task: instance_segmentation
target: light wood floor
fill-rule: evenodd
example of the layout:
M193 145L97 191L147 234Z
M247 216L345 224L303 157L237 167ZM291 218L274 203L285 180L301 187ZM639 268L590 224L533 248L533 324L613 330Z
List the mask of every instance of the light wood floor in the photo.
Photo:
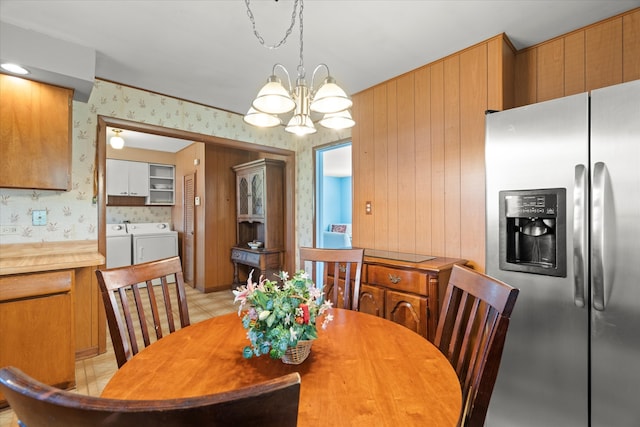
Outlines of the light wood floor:
M107 333L107 349L106 353L90 358L76 362L76 392L87 395L99 396L105 386L117 369L116 361L108 332ZM191 324L219 315L237 311L237 305L233 305L233 295L231 291L223 291L204 294L186 285L190 320ZM0 411L0 427L18 427L17 421L10 409Z

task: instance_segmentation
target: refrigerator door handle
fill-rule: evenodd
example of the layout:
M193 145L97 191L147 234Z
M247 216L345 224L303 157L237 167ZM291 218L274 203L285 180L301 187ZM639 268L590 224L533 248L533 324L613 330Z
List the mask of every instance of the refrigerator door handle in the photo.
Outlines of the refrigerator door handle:
M580 164L575 166L573 221L573 260L574 282L574 304L578 307L585 307L585 265L584 261L585 257L586 241L586 218L588 194L587 193L587 171L584 165Z
M603 256L604 244L604 217L606 180L606 165L602 162L596 162L594 166L593 178L592 241L592 262L591 269L592 273L593 301L594 310L605 311L604 290L604 260Z

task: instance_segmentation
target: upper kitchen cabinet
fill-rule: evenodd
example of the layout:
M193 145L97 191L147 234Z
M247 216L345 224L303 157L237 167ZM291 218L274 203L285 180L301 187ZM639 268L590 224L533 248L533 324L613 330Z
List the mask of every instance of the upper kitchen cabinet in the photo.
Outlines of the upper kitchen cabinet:
M159 164L149 164L149 192L148 205L175 205L175 165Z
M73 90L49 85L3 74L0 74L0 91L2 98L0 105L0 144L2 152L0 159L0 187L68 191L71 187L71 130Z
M106 159L106 191L108 196L113 196L138 197L146 199L149 195L149 163L112 159Z

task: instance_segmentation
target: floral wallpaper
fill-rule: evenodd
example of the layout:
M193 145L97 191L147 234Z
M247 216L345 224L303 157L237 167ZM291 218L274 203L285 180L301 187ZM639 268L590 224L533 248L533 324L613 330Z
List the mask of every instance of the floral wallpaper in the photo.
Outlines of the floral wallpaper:
M72 187L70 191L24 190L0 188L0 244L82 240L97 240L97 205L92 201L93 175L95 164L97 115L113 117L144 123L285 149L296 151L296 231L297 245L311 245L313 241L313 168L312 147L349 138L350 130L338 132L319 128L316 134L300 138L284 132L282 128L260 129L245 124L240 115L170 97L104 81L96 80L88 103L73 102L72 157ZM165 207L131 208L108 208L107 222L119 222L125 218L133 222L169 222L171 218L170 209ZM34 210L46 211L46 225L32 225L32 214Z

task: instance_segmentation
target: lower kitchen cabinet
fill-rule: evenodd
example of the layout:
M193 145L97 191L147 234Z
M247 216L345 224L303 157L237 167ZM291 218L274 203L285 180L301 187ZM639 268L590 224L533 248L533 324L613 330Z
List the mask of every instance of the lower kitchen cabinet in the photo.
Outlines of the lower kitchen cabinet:
M75 355L76 359L83 359L94 356L106 352L106 316L96 276L95 271L99 266L75 268L75 292L74 296L75 306Z
M0 366L15 366L39 381L65 389L75 386L75 346L73 298L73 290L75 286L75 275L73 269L41 273L0 276L0 341ZM0 407L7 406L4 396L0 393Z
M432 341L435 337L442 299L454 264L465 264L467 260L451 258L430 257L413 254L365 250L363 281L360 294L359 311L386 318L402 325L410 329Z

